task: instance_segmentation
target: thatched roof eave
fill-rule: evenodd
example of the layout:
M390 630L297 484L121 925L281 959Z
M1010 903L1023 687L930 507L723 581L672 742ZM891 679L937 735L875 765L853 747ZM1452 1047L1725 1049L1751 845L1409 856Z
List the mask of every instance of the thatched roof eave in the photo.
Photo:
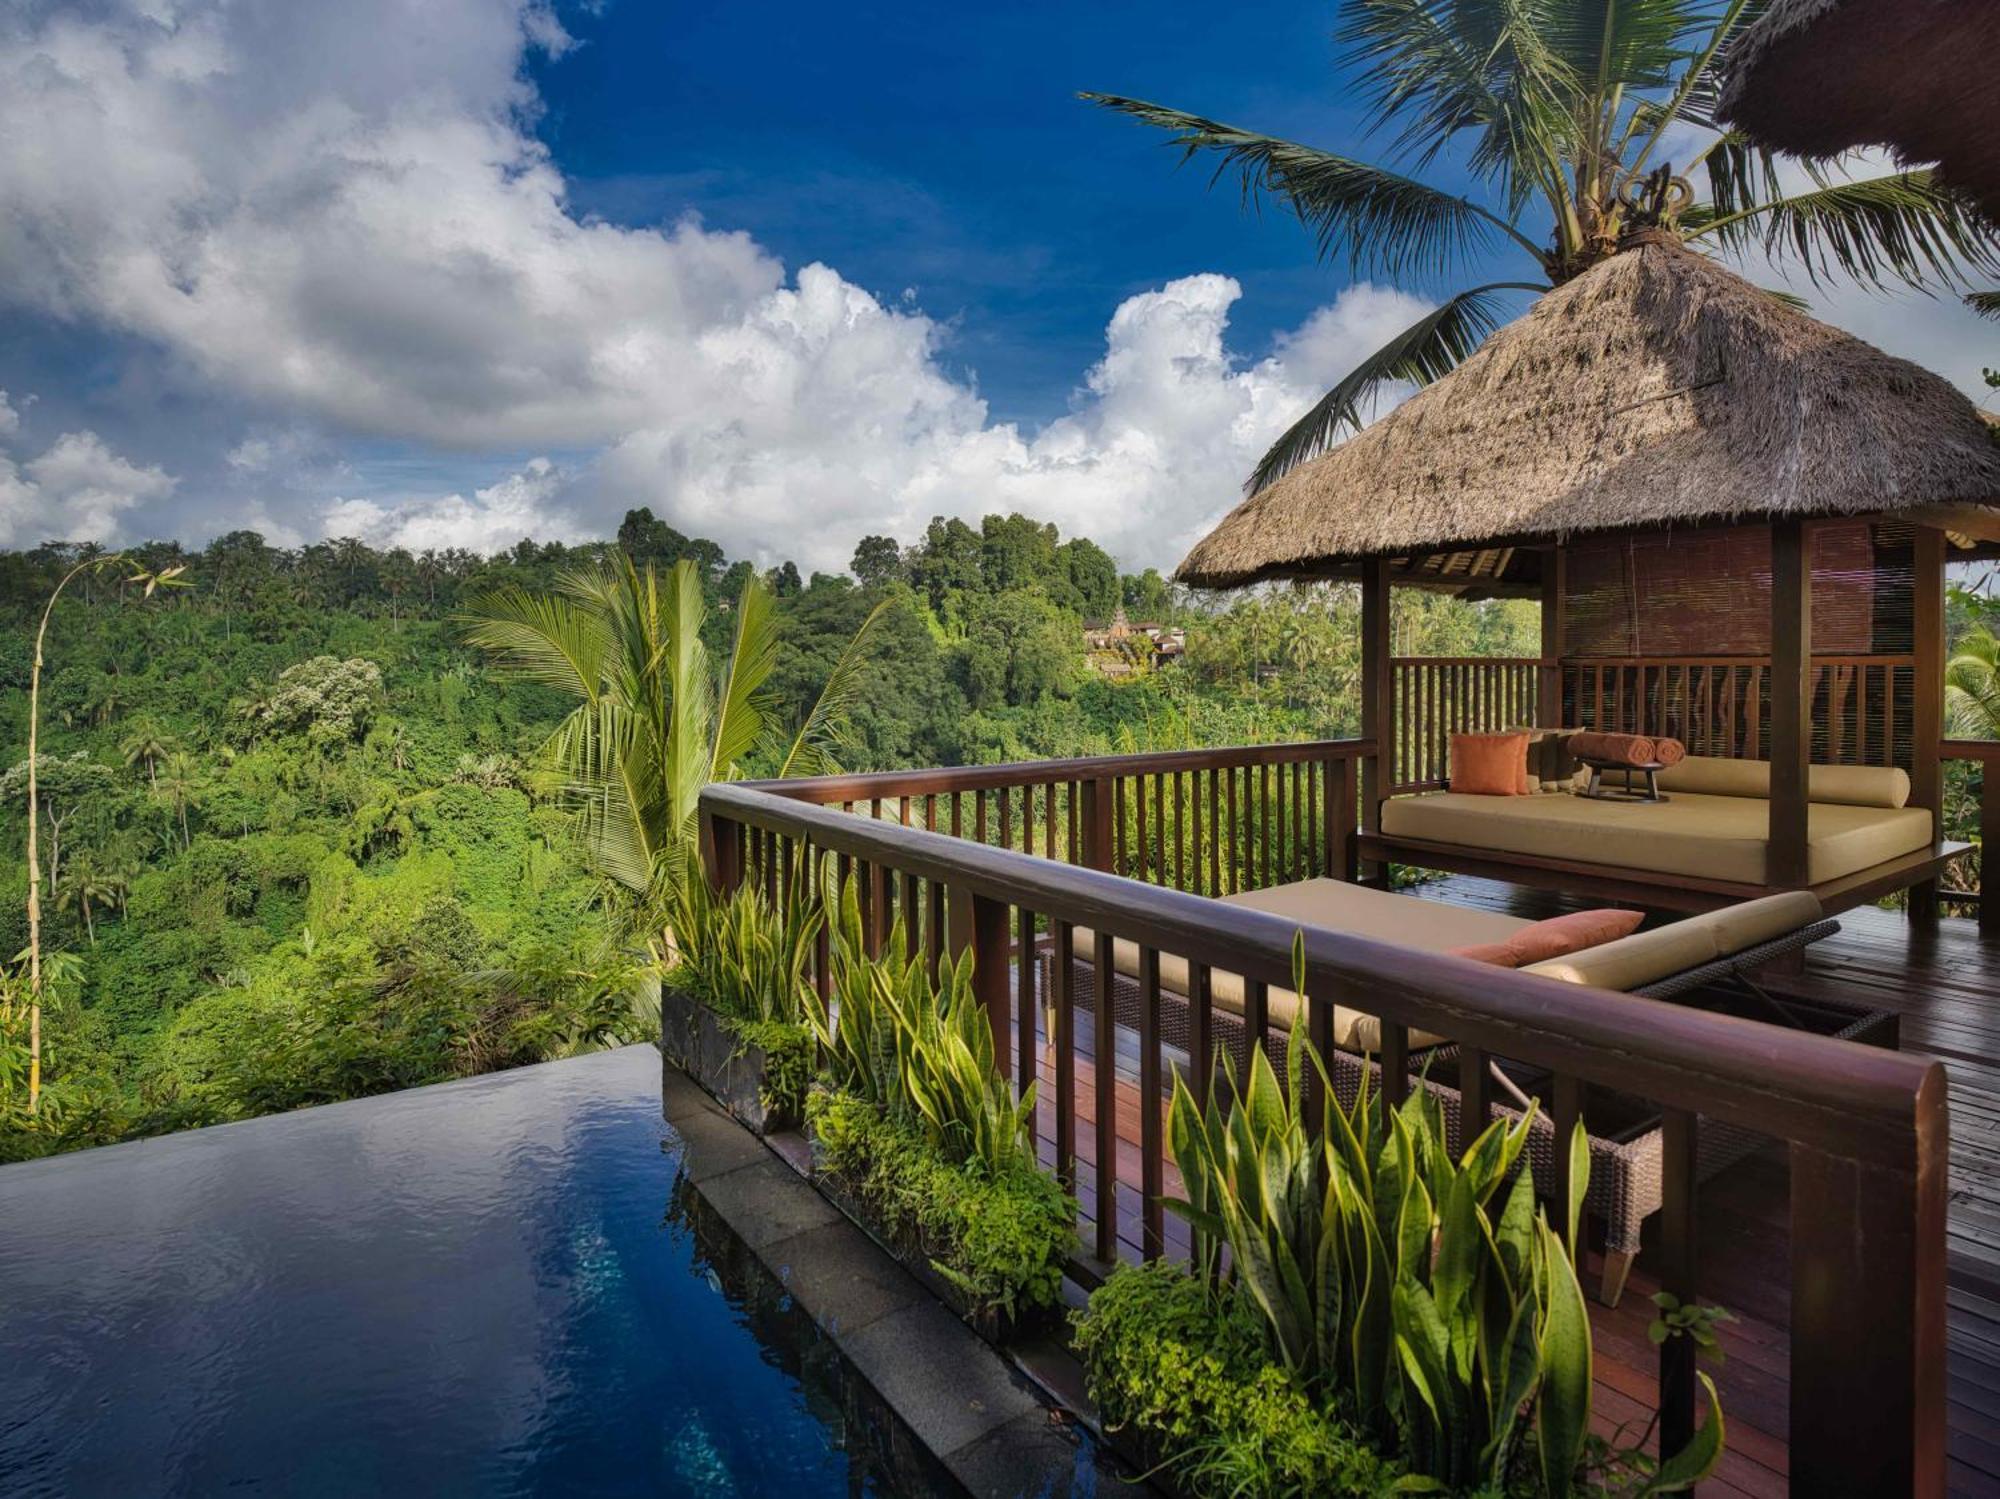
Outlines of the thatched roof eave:
M1907 166L1937 165L1941 177L1979 201L1988 215L2000 223L2000 139L1991 127L2000 114L2000 7L1987 0L1777 0L1730 49L1717 116L1767 147L1822 159L1865 146L1887 147Z

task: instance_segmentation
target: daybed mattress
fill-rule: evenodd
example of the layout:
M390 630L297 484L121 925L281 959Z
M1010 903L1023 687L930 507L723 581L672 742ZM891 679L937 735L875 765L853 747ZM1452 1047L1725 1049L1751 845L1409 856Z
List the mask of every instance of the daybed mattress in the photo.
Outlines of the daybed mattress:
M1352 933L1424 951L1443 952L1457 947L1502 942L1529 923L1527 919L1394 893L1322 877L1220 897L1222 902L1275 915L1297 923ZM1334 1023L1335 1044L1351 1050L1379 1050L1380 1024L1374 1016L1336 1005ZM1239 1016L1245 1012L1245 985L1241 976L1218 969L1211 972L1210 993L1216 1006ZM1272 985L1267 990L1267 1016L1280 1030L1291 1027L1299 1005L1295 992ZM1161 953L1160 978L1164 990L1185 996L1189 991L1189 964L1177 954ZM1133 942L1118 938L1114 943L1114 968L1129 979L1139 976L1139 949ZM1092 956L1094 933L1080 926L1073 933L1074 956L1087 960ZM1437 1045L1441 1038L1420 1031L1411 1033L1410 1045Z
M1386 836L1641 871L1760 885L1767 884L1768 802L1759 798L1679 792L1658 803L1604 801L1569 795L1485 796L1440 792L1391 799L1382 806L1382 832ZM1814 803L1808 807L1808 881L1817 886L1929 846L1933 837L1929 810Z

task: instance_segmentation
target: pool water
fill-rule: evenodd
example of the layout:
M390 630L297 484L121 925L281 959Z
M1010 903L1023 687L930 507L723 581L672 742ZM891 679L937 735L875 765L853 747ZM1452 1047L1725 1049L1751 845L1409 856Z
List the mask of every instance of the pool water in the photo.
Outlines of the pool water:
M0 1493L57 1495L215 1494L229 1489L303 1495L839 1495L931 1492L934 1474L885 1471L876 1454L909 1449L782 1293L678 1184L660 1113L660 1058L647 1046L0 1169Z

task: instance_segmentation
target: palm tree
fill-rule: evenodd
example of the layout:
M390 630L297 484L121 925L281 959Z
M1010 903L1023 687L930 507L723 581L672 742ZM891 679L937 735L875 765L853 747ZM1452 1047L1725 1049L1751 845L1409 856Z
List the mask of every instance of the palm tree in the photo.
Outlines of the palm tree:
M94 908L117 907L126 883L116 872L101 868L89 859L73 859L57 893L57 910L67 911L73 907L80 908L90 946L95 946Z
M727 664L718 669L702 639L706 613L700 569L689 560L677 563L664 579L617 553L607 567L563 573L552 595L510 588L483 598L461 619L469 640L512 674L555 687L578 701L543 749L580 818L586 846L598 871L641 896L680 876L693 842L697 798L706 783L734 778L757 751L784 776L812 774L831 768L834 748L845 738L870 639L888 604L871 611L836 661L809 716L788 742L772 722L767 687L779 646L774 600L760 579L749 575L734 609L734 643Z
M1216 158L1214 181L1235 173L1245 199L1286 204L1315 237L1322 260L1343 262L1348 272L1453 287L1442 303L1363 360L1270 448L1247 482L1253 493L1360 427L1368 401L1387 382L1429 383L1451 370L1530 298L1567 281L1625 249L1639 230L1663 231L1722 256L1756 250L1800 268L1816 283L1842 275L1870 286L1965 287L1970 276L2000 268L2000 256L1973 209L1938 185L1929 171L1904 171L1857 181L1762 149L1712 126L1710 112L1728 43L1765 9L1766 0L1342 0L1337 36L1396 159L1420 173L1450 154L1478 186L1467 195L1397 170L1136 99L1088 92L1083 98L1170 132L1184 160L1206 152ZM1468 286L1470 270L1498 249L1523 267ZM1665 148L1687 138L1693 150L1677 171L1662 160ZM1810 184L1788 193L1779 169L1790 162ZM1689 179L1700 174L1706 191L1699 199Z
M1955 737L1988 740L2000 739L2000 640L1985 626L1971 629L1959 642L1946 666L1945 709L1949 729Z
M149 717L136 722L121 742L120 749L128 768L144 763L151 785L157 788L157 764L174 748L174 739L153 719Z
M154 782L154 793L169 805L179 824L183 851L191 849L191 835L189 830L188 809L200 787L201 775L197 763L192 756L182 751L174 751L164 758L160 772Z
M38 1113L41 1088L41 1030L43 983L41 944L39 838L40 806L39 769L42 759L39 749L40 691L48 629L58 601L71 583L82 578L88 601L91 581L105 570L120 570L123 585L140 587L143 597L150 599L158 589L187 586L180 576L186 569L178 565L155 572L142 568L124 553L106 554L92 543L82 550L82 558L66 571L49 594L36 630L31 661L26 770L26 912L28 925L30 1058L28 1112Z

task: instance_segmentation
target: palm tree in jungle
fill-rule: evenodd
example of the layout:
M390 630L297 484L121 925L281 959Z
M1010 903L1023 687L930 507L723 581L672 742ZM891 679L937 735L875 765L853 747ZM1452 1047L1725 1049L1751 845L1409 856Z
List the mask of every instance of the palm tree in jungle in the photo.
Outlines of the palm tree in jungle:
M1247 201L1286 205L1314 236L1322 260L1445 296L1439 305L1364 359L1272 446L1245 486L1260 490L1360 427L1371 396L1388 382L1430 383L1451 370L1530 299L1616 255L1638 229L1663 230L1712 255L1762 254L1819 282L1845 277L1870 287L1968 290L2000 268L2000 255L1975 211L1916 169L1854 180L1825 166L1777 156L1713 125L1711 113L1730 42L1760 16L1769 0L1341 0L1335 36L1395 166L1357 159L1134 98L1088 93L1083 98L1169 132L1184 161L1205 154L1216 163L1212 182L1234 177ZM1449 162L1472 181L1470 193L1419 176ZM1474 279L1510 255L1520 269Z
M461 620L469 640L511 674L555 688L576 702L543 748L543 756L575 813L592 867L635 896L634 913L643 923L691 868L698 794L711 781L734 779L754 763L781 777L817 774L834 768L833 753L846 738L873 635L889 604L876 606L835 661L812 709L789 736L776 718L769 687L780 644L775 600L763 580L752 573L735 602L733 643L726 662L716 663L704 639L708 613L700 569L691 561L677 562L664 577L615 552L607 566L565 573L550 594L512 588L481 598Z

